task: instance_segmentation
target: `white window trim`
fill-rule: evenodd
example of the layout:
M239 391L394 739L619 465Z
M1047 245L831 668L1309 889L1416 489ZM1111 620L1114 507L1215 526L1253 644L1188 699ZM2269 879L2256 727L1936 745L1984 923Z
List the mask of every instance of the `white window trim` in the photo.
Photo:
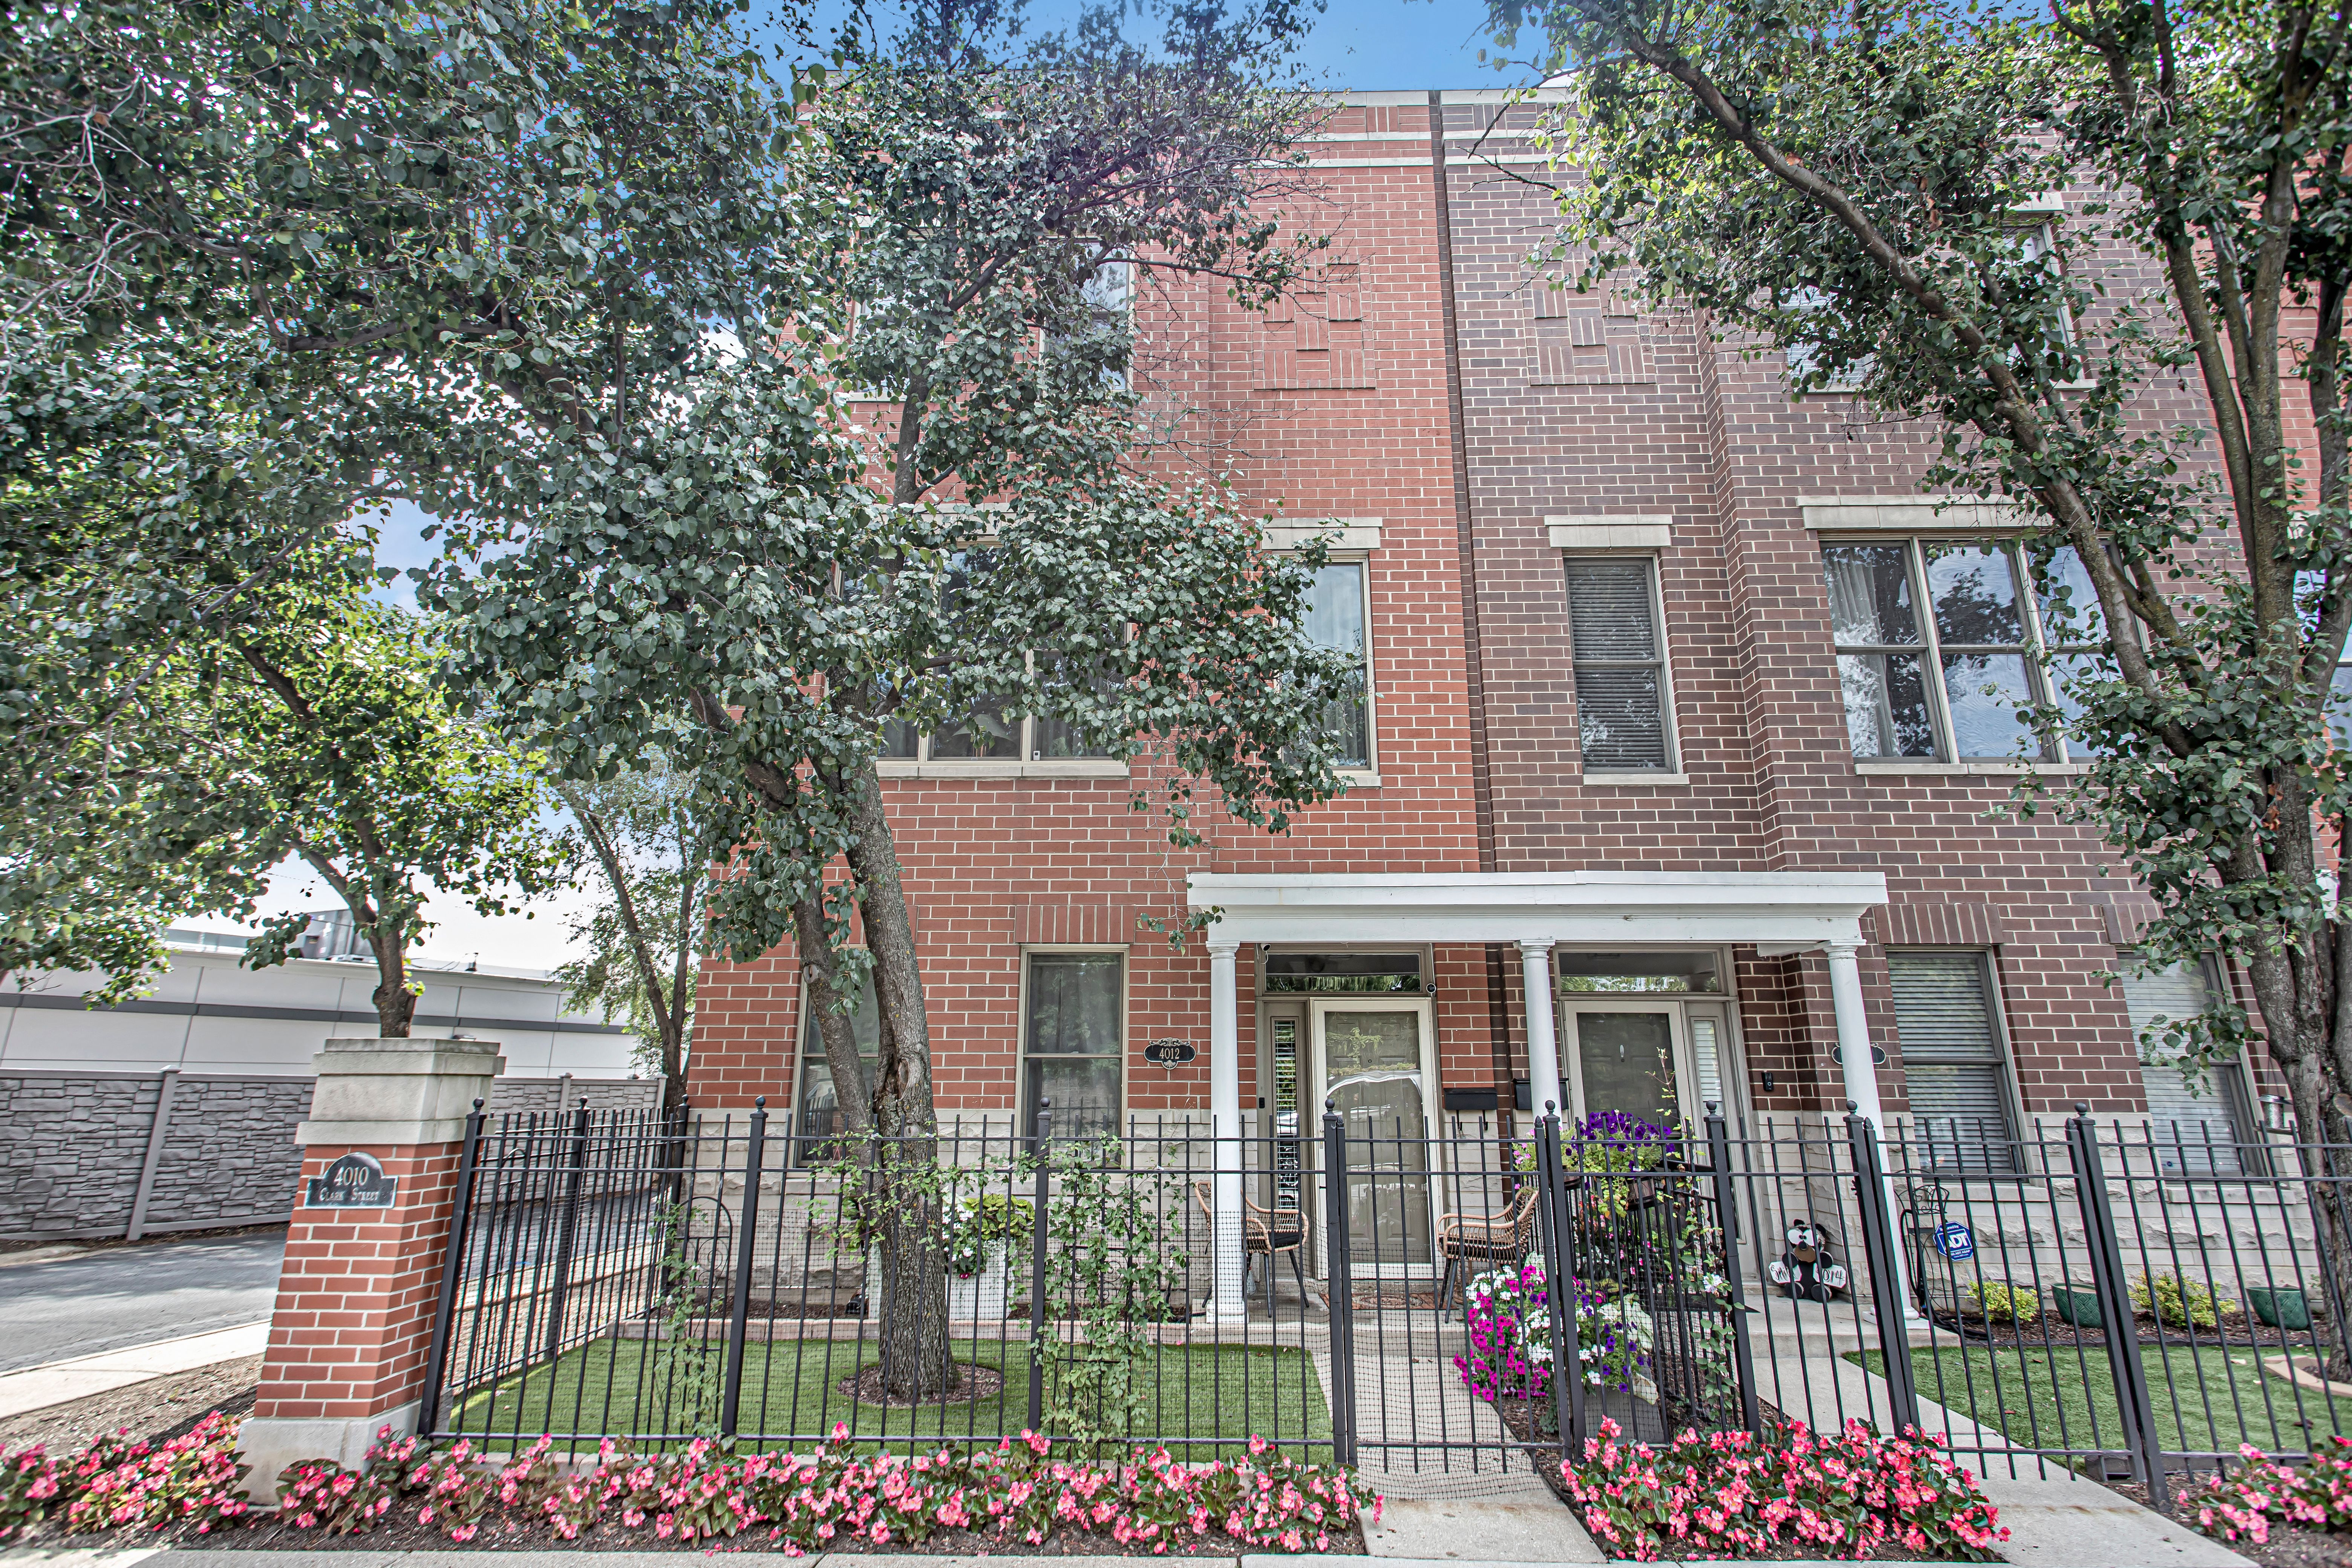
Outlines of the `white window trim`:
M1660 770L1588 769L1583 765L1580 731L1581 714L1579 709L1579 780L1591 785L1686 785L1690 781L1679 736L1677 694L1675 682L1673 647L1664 608L1662 560L1656 549L1563 549L1561 584L1566 603L1566 559L1572 555L1584 560L1617 558L1642 559L1650 564L1648 578L1661 679L1662 731L1666 743L1666 765ZM1571 700L1574 697L1576 661L1571 618L1570 625L1569 674ZM1656 522L1656 519L1643 519L1643 523Z
M1821 550L1842 544L1903 544L1921 638L1917 647L1937 752L1931 758L1853 756L1848 731L1850 763L1858 773L1971 776L2079 773L2089 764L2070 757L2063 735L2051 736L2043 742L2057 752L2048 758L1963 758L1957 755L1957 742L1944 684L1941 639L1920 545L1953 538L2006 546L2025 625L2023 649L2033 701L2039 705L2051 701L2039 603L2021 548L2013 537L1976 538L1964 530L1957 533L1940 529L1895 532L1890 528L1887 533L1853 537L1823 536L1817 541ZM1832 632L1832 666L1839 654L1833 626Z
M1010 1114L1015 1138L1024 1140L1034 1135L1034 1120L1024 1124L1029 1050L1027 1002L1033 953L1115 953L1121 956L1119 1013L1119 1099L1118 1123L1123 1132L1131 1115L1128 1101L1130 1061L1135 1047L1132 1037L1133 944L1111 943L1024 943L1019 951L1016 994L1016 1062Z

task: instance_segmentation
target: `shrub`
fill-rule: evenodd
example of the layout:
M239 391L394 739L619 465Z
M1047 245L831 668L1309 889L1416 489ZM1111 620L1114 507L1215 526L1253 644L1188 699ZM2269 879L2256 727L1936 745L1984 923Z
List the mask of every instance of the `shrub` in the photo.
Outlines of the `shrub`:
M1967 1289L1977 1303L1979 1315L1990 1323L2013 1323L2040 1317L2042 1305L2038 1293L2032 1289L2000 1282L1982 1282L1969 1285Z
M1799 1555L1864 1558L1892 1547L1960 1561L1999 1562L1993 1547L2010 1534L1970 1478L1940 1452L1935 1438L1912 1431L1891 1440L1855 1420L1835 1437L1821 1437L1798 1423L1781 1424L1763 1444L1745 1431L1700 1435L1686 1430L1663 1449L1622 1443L1617 1424L1604 1419L1601 1436L1587 1440L1581 1458L1562 1465L1565 1489L1584 1524L1611 1556L1655 1562L1671 1547L1674 1557Z
M106 1452L94 1443L75 1467L82 1488L66 1512L68 1530L79 1532L136 1525L157 1529L193 1521L199 1534L249 1510L240 1485L250 1468L237 1460L235 1446L236 1425L215 1413L208 1415L188 1434L152 1449L144 1441Z
M2131 1286L2132 1299L2137 1310L2152 1313L2165 1325L2178 1329L2216 1329L2220 1313L2235 1310L2236 1302L2221 1297L2213 1289L2175 1274L2152 1275L2145 1271Z

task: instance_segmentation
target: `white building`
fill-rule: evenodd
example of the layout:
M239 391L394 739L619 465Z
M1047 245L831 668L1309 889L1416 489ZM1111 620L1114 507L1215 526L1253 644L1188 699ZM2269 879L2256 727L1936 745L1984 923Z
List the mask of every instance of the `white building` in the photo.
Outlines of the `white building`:
M325 1038L378 1032L372 997L378 975L371 956L351 953L350 916L315 917L303 951L316 954L257 971L241 966L244 935L174 930L166 934L172 963L146 996L109 1008L89 1008L83 999L99 983L88 973L47 973L0 989L0 1072L149 1072L173 1068L189 1074L307 1076ZM499 1041L510 1079L625 1079L632 1075L635 1038L620 1026L563 1006L561 985L549 972L489 965L448 966L412 962L412 976L423 984L412 1027L416 1037L474 1037Z

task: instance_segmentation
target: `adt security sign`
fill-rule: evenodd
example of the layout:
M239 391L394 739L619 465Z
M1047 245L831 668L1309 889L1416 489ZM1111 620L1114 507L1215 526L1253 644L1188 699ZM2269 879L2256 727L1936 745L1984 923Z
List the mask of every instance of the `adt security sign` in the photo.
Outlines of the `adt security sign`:
M305 1206L316 1208L392 1208L396 1192L397 1178L386 1174L379 1162L368 1153L355 1152L338 1158L308 1184Z
M1974 1249L1972 1234L1967 1226L1958 1222L1948 1222L1942 1226L1938 1236L1938 1247L1950 1261L1962 1261L1973 1258Z

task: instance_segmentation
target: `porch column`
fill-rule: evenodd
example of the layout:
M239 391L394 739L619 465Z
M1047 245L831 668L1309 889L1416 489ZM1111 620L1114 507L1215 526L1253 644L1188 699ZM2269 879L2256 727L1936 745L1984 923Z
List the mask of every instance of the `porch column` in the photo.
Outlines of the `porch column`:
M1854 1102L1855 1113L1869 1121L1884 1135L1882 1107L1858 965L1858 944L1832 942L1826 945L1845 1100Z
M1884 1140L1885 1131L1858 964L1859 944L1832 942L1826 944L1844 1097L1855 1107L1853 1113L1868 1121ZM1882 1178L1884 1213L1887 1219L1889 1256L1899 1258L1904 1255L1897 1217L1902 1208L1891 1163ZM1916 1321L1920 1313L1905 1290L1899 1296L1905 1320Z
M1208 945L1211 965L1211 1115L1214 1168L1213 1179L1214 1282L1210 1314L1215 1321L1239 1321L1245 1316L1244 1260L1243 1248L1244 1190L1239 1083L1236 961L1237 942L1212 941Z
M1559 1057L1549 956L1554 942L1549 938L1526 938L1517 942L1522 955L1531 1091L1531 1112L1542 1116L1549 1102L1565 1118L1573 1114L1562 1091L1559 1068Z

